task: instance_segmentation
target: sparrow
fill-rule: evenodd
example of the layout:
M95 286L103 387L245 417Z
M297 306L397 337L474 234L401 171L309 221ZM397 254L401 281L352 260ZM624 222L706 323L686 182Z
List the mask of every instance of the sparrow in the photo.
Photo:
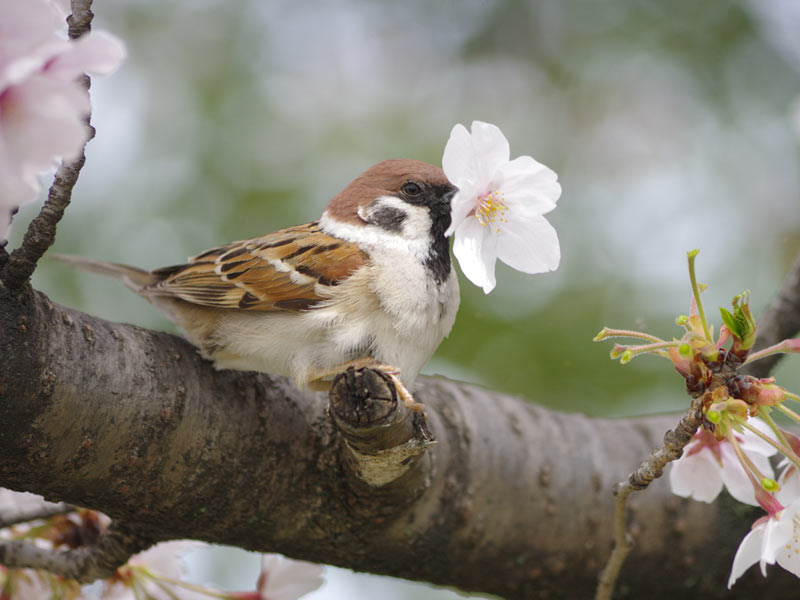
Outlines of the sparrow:
M451 222L451 200L457 190L438 167L414 159L385 160L367 169L332 199L319 220L208 250L182 264L149 271L127 265L65 255L57 258L87 270L116 277L163 312L216 368L263 372L290 377L300 388L329 389L331 378L351 366L380 368L392 379L405 404L413 404L410 390L420 370L453 326L459 303L459 288L445 233Z

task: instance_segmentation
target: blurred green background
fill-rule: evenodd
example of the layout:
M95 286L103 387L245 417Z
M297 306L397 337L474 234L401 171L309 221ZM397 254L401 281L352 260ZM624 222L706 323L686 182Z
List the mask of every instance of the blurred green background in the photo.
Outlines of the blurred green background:
M558 208L548 215L562 239L562 265L556 273L530 276L499 268L497 289L488 296L462 278L462 302L455 328L425 370L516 394L553 408L599 415L629 415L682 409L687 399L668 362L645 356L624 367L607 359L611 343L593 344L590 340L603 325L643 329L664 337L681 333L671 320L689 309L685 251L699 246L699 278L711 286L705 296L710 314L744 289L751 289L756 315L770 301L800 244L800 191L798 187L798 144L800 133L800 4L794 0L713 1L695 0L542 1L484 0L341 0L322 2L243 0L107 0L95 6L95 24L124 38L131 55L117 74L93 82L94 123L99 134L87 149L88 160L59 233L56 251L154 267L176 263L209 247L317 218L330 198L364 168L385 158L410 157L438 164L452 125L479 119L497 124L510 139L512 155L529 154L556 170L564 189ZM116 283L48 262L37 271L34 284L57 301L108 318L171 331L172 326L151 307ZM785 361L777 373L782 381L800 390L800 370L796 361ZM18 241L36 205L20 214L11 241Z

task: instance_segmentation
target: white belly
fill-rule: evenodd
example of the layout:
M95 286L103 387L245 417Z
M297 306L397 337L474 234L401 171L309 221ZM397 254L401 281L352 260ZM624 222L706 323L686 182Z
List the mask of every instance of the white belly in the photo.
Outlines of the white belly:
M451 270L450 277L439 286L434 285L420 264L400 265L395 261L390 269L372 265L335 288L336 299L305 312L222 311L214 335L218 349L210 355L217 367L259 371L290 377L300 386L315 378L314 373L335 371L337 366L356 358L369 358L400 368L400 380L410 389L422 368L452 327L459 303L459 291L455 272Z

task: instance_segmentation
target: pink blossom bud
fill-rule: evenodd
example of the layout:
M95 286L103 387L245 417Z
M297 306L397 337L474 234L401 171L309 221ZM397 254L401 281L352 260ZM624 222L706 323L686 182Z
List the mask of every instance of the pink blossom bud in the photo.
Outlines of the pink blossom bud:
M774 385L767 385L758 393L757 400L757 404L764 406L772 406L781 403L785 398L784 390L780 386Z

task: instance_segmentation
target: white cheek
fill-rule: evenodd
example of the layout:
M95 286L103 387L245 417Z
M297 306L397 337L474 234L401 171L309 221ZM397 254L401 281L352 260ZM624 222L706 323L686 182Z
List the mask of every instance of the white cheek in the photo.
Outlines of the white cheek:
M340 221L325 211L319 221L322 231L340 239L355 243L374 254L395 253L399 256L410 254L420 260L424 260L429 252L429 230L420 226L420 220L427 219L430 228L430 219L425 208L420 208L425 214L421 215L417 212L414 218L406 219L413 222L403 225L411 230L421 230L425 233L414 237L405 234L405 229L401 232L392 232L366 222L362 225L353 224Z
M358 208L358 215L366 222L362 225L356 225L339 221L325 211L319 221L321 229L327 233L348 241L354 242L375 253L396 252L413 255L420 263L428 257L430 250L430 232L432 223L428 208L421 206L411 205L393 196L380 196L370 206ZM405 215L399 231L392 231L370 223L370 213L382 207L389 207L401 212Z

